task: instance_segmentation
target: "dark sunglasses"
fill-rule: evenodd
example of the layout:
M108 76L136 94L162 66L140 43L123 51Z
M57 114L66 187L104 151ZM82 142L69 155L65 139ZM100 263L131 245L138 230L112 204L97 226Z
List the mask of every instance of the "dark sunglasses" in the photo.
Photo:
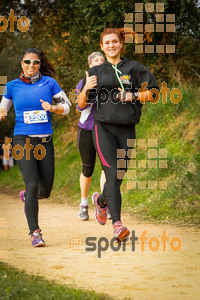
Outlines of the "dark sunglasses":
M40 62L40 60L33 60L23 59L23 61L25 64L29 64L32 63L34 65L38 65Z

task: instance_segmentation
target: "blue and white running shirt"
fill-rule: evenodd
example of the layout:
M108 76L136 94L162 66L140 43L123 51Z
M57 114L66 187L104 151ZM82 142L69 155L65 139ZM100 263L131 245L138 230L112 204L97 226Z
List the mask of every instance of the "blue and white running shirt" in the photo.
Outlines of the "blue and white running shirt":
M33 84L29 84L22 81L19 78L12 81L8 82L5 88L5 92L4 97L12 102L14 106L15 114L15 122L14 135L31 135L52 134L53 132L51 122L51 114L48 110L45 116L45 112L42 106L40 100L48 101L52 105L52 97L61 92L61 89L59 85L56 80L48 76L43 75L41 79L37 82Z

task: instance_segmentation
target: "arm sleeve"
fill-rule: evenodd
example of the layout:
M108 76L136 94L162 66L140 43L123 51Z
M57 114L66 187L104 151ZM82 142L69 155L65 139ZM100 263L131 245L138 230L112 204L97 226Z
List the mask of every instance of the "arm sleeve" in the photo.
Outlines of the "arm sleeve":
M159 90L159 88L155 78L148 68L147 67L143 65L143 66L139 74L139 81L138 79L139 83L140 87L141 87L143 83L147 82L147 89L149 90L153 88L155 88Z
M10 99L8 99L3 96L0 104L0 108L6 108L6 112L8 112L10 109L12 105L12 100Z
M80 81L76 86L76 90L80 90L79 91L82 89L83 85L83 80L85 79L81 79Z
M6 99L11 100L12 100L12 84L13 83L9 82L5 85L3 92L3 95Z
M64 113L63 111L62 115L65 115L69 113L70 111L71 102L69 100L67 96L63 90L60 91L60 92L53 96L53 98L56 104L62 105L64 109Z

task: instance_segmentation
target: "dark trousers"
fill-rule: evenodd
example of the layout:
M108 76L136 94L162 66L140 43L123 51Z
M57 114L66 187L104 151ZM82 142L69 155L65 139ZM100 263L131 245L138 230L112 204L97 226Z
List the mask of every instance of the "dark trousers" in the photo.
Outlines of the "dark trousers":
M78 127L77 138L77 142L81 158L82 162L82 172L85 177L91 177L93 173L95 164L96 156L96 152L93 141L92 135L92 131L85 130Z
M102 198L106 201L112 217L113 223L120 220L121 212L121 196L120 187L122 180L119 170L119 158L117 154L118 149L125 149L125 154L124 158L125 162L125 167L123 167L122 172L127 170L128 162L127 149L132 150L127 145L128 139L135 139L135 126L118 126L99 122L95 121L93 132L93 136L95 147L101 162L102 168L105 172L106 180L102 194Z
M39 228L38 221L38 214L39 210L38 203L38 198L49 198L53 186L54 174L54 149L53 142L51 138L45 142L40 138L30 137L22 135L18 135L13 137L13 150L16 145L16 149L21 149L22 154L22 147L24 150L24 155L21 159L17 158L16 159L24 181L26 190L25 195L25 211L30 232L31 235L35 230ZM25 145L29 137L30 144L33 145L33 149L29 150L25 150ZM19 155L20 150L16 150L16 154Z

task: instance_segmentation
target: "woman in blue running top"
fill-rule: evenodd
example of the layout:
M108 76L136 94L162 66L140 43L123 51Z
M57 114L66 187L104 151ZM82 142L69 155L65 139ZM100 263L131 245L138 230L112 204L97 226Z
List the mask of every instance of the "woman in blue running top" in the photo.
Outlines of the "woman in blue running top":
M25 203L25 212L30 232L32 242L32 246L36 247L45 245L38 223L38 198L49 198L52 189L54 177L54 148L52 138L51 112L59 114L68 114L70 110L70 103L66 95L61 89L59 85L53 77L55 72L44 53L34 48L29 48L24 51L21 62L22 72L18 78L7 83L5 91L0 106L0 121L5 118L12 104L14 105L15 115L15 124L13 142L13 147L17 149L14 156L21 172L25 185L25 190L21 191L19 195L21 200ZM52 105L52 98L54 99L56 105Z
M78 127L77 140L79 151L81 156L82 164L82 171L80 175L81 202L80 205L79 218L84 221L89 220L88 207L88 195L89 189L91 184L92 176L94 169L96 157L96 152L93 141L92 135L92 131L94 123L93 115L96 108L96 103L90 103L82 109L77 105L79 112L81 112L81 116L79 120ZM88 60L89 68L102 64L105 60L103 55L99 52L93 52L88 56ZM105 177L104 172L102 172L100 182L101 188L102 190L105 182ZM78 92L82 89L83 79L76 85L76 91ZM90 82L88 82L86 88L90 89L94 86L90 86Z
M93 135L94 143L106 177L106 182L102 194L94 193L92 198L96 207L95 218L103 226L107 220L107 209L109 208L112 218L114 230L114 235L119 241L123 241L130 233L127 227L123 226L121 220L121 198L120 187L128 165L135 137L135 124L139 123L142 105L141 100L147 101L152 99L152 94L149 90L152 88L158 88L155 78L147 68L138 62L127 59L120 56L122 47L122 38L120 32L114 28L107 28L102 33L100 39L100 45L102 50L105 54L107 59L102 65L91 68L86 75L83 82L84 88L78 98L79 105L82 109L94 99L94 95L96 95L97 108L94 114L94 120ZM119 149L122 149L123 154L123 161L118 160ZM144 82L147 90L141 92L137 92ZM89 81L93 89L88 92L87 83Z

